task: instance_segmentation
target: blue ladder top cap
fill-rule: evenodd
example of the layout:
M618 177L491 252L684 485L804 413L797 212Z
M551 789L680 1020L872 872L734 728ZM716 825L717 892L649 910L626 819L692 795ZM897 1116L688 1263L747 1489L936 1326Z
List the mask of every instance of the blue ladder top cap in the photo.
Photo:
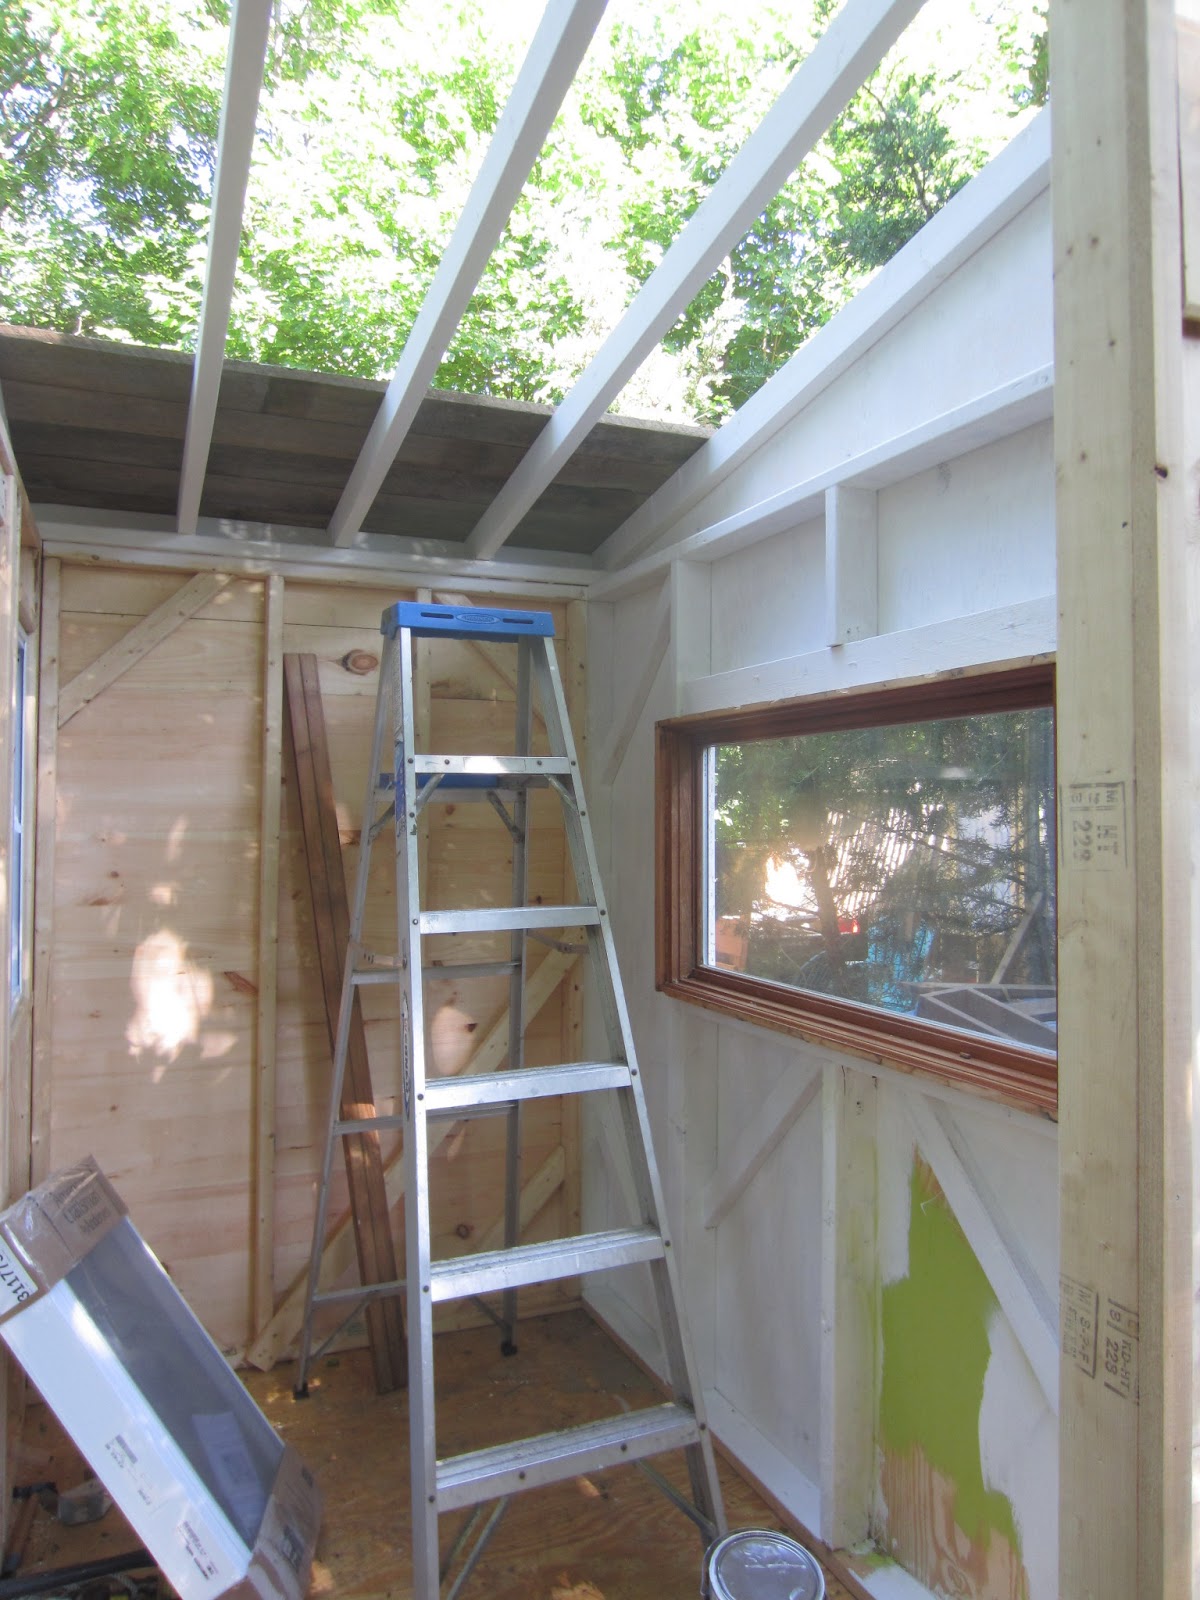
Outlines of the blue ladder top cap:
M460 607L409 602L397 602L384 611L381 622L381 633L391 639L402 629L408 629L417 637L450 637L506 642L525 637L554 637L553 617L547 612L493 610L471 606Z

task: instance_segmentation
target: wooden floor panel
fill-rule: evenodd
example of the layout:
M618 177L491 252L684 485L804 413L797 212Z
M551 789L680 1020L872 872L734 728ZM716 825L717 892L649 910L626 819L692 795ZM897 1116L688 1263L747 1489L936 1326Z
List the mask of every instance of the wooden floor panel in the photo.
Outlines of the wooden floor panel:
M244 1375L251 1392L279 1432L314 1469L327 1500L310 1595L341 1600L410 1600L406 1393L376 1396L365 1350L327 1358L316 1366L308 1401L292 1400L292 1365ZM702 1549L697 1530L634 1466L584 1477L514 1498L461 1600L693 1600L700 1588ZM440 1454L487 1445L655 1403L661 1398L645 1376L587 1315L575 1311L522 1323L520 1350L512 1359L500 1356L498 1333L476 1330L441 1335L436 1343ZM22 1571L58 1566L133 1547L138 1543L114 1511L91 1528L64 1529L39 1510L30 1531ZM44 1406L31 1409L17 1484L53 1478L62 1489L85 1473ZM731 1527L783 1527L777 1516L744 1480L722 1461L722 1483ZM687 1485L681 1458L667 1456L654 1462L681 1489ZM848 1600L850 1592L827 1573L828 1594L835 1600ZM459 1515L441 1521L444 1545L458 1526Z

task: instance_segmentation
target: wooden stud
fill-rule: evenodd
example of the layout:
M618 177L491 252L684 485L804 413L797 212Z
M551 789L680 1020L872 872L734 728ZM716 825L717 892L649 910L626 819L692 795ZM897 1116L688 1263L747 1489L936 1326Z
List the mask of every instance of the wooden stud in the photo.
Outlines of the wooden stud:
M289 725L302 817L316 937L331 1054L337 1028L344 966L349 940L349 914L335 800L315 656L284 655L284 666ZM363 1132L342 1139L360 1275L365 1285L399 1278L391 1230L378 1134ZM373 1302L366 1312L377 1388L382 1394L405 1384L407 1372L406 1346L398 1301L391 1297ZM361 1008L355 991L340 1116L349 1119L373 1116L375 1109Z
M255 1235L252 1256L252 1327L256 1331L268 1324L274 1309L276 1046L282 750L284 580L276 575L266 580L264 598L263 701L260 827L259 838L259 910L255 1056L254 1138L255 1155Z
M599 762L599 780L602 786L609 787L614 783L640 720L669 647L671 619L671 583L663 583L649 628L650 638L642 668L619 718L615 718L613 728Z
M53 1048L52 968L54 957L55 848L57 817L57 797L61 564L50 557L43 564L39 643L39 701L35 841L34 935L34 989L30 1183L37 1185L50 1175L54 1053Z
M81 710L218 595L230 581L226 573L200 573L131 629L127 634L61 689L59 699L59 728L63 727Z
M1191 945L1188 897L1193 858L1187 786L1186 536L1183 503L1179 154L1172 10L1156 0L1050 0L1055 55L1053 196L1059 641L1057 669L1060 1210L1061 1247L1060 1593L1096 1598L1191 1593L1192 1268Z
M839 485L825 491L826 642L833 647L878 634L878 496L876 491Z
M1184 316L1191 332L1200 332L1200 26L1178 17L1180 180L1184 274Z
M875 1373L880 1289L877 1265L877 1079L837 1063L821 1068L822 1116L822 1232L820 1374L820 1536L831 1548L850 1548L867 1540L875 1486Z
M0 867L0 965L4 987L4 1024L0 1029L0 1104L7 1110L11 1102L13 1064L10 1059L12 1002L9 984L11 961L12 828L14 767L12 733L17 715L23 716L23 708L17 705L15 671L18 631L20 545L19 540L20 510L19 488L15 472L0 471L0 706L3 710L4 737L0 742ZM8 1131L0 1144L0 1184L6 1204L12 1197L10 1190Z
M580 600L567 604L563 659L560 665L565 699L575 742L579 773L584 792L588 793L587 684L587 606ZM580 1231L582 1215L582 1109L578 1096L570 1096L562 1101L562 1135L566 1164L563 1225L565 1234ZM582 973L576 967L562 985L561 1027L561 1061L566 1062L584 1060L584 993ZM569 881L572 868L565 828L562 843L562 870L564 883Z

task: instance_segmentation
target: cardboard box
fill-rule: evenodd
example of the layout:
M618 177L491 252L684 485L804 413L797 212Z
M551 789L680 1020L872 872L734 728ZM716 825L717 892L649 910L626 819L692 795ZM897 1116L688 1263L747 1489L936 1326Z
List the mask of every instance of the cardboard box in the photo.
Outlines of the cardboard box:
M320 1494L309 1471L272 1429L136 1230L114 1190L91 1159L58 1173L0 1216L0 1334L183 1600L214 1600L219 1597L301 1600L307 1590L320 1516Z

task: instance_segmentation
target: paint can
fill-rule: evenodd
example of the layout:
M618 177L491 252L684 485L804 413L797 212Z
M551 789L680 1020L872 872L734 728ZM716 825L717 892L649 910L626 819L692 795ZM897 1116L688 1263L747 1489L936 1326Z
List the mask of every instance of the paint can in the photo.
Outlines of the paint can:
M785 1534L763 1530L743 1530L727 1536L711 1547L706 1558L702 1595L712 1600L824 1600L825 1588L822 1568L803 1546Z

